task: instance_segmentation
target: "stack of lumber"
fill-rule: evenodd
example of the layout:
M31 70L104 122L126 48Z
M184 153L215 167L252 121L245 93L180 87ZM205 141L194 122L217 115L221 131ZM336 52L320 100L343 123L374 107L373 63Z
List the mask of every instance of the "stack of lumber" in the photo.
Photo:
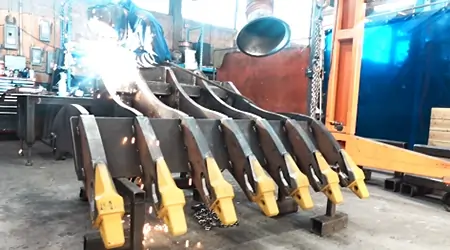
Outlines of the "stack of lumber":
M450 148L450 108L432 108L430 124L429 132L428 145L433 146L445 147Z

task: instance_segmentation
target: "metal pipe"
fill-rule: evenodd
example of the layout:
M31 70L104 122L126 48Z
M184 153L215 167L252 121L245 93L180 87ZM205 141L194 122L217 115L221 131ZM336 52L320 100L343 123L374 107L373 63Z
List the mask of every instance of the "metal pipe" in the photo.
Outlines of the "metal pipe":
M250 56L257 57L262 57L271 55L278 52L287 46L290 40L291 33L289 25L287 23L280 19L273 17L274 0L247 0L246 14L248 23L245 25L239 33L236 40L236 44L240 51Z
M273 14L274 4L273 0L247 0L246 15L248 23L258 18L270 16L274 15Z
M23 56L23 16L23 0L19 0L19 19L18 17L19 25L19 31L20 29L19 36L19 50L18 52L19 56Z

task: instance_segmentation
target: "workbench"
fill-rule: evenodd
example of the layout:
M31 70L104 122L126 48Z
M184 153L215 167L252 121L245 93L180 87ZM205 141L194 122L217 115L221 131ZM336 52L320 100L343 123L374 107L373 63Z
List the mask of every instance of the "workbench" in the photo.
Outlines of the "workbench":
M17 128L17 97L14 95L7 95L4 100L0 102L0 133L8 133L15 132ZM0 77L0 95L7 91L16 87L29 88L33 88L35 84L34 80L21 78L4 77Z
M54 108L59 108L65 105L72 104L76 104L87 107L92 105L93 101L93 98L64 97L45 95L15 94L13 95L17 97L17 108L18 120L17 135L21 141L20 152L22 152L24 144L26 145L26 166L32 166L32 148L37 138L36 127L36 110L38 106L45 105L49 106L41 113L45 116L49 116L45 120L46 126L52 123L54 117L59 110L53 113L48 111Z

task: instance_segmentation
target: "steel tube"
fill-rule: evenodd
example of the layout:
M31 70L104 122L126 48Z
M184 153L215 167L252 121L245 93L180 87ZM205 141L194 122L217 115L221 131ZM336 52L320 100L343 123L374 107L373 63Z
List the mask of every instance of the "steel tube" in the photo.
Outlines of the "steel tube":
M289 25L284 21L273 16L273 0L247 0L246 14L248 23L245 25L239 33L236 40L236 44L240 51L250 56L259 57L269 56L278 52L287 46L290 40L291 33Z

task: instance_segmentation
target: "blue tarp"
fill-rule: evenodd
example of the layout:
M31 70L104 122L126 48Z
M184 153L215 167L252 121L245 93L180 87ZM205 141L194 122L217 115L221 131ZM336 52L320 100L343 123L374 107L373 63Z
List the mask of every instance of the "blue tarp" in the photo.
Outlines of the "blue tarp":
M384 20L366 23L364 41L360 85L356 134L365 137L408 142L410 147L415 143L427 144L431 110L432 107L450 107L450 9L441 9L392 19L388 21ZM329 31L326 38L325 71L329 72L332 35ZM325 92L328 74L326 74L325 85Z

